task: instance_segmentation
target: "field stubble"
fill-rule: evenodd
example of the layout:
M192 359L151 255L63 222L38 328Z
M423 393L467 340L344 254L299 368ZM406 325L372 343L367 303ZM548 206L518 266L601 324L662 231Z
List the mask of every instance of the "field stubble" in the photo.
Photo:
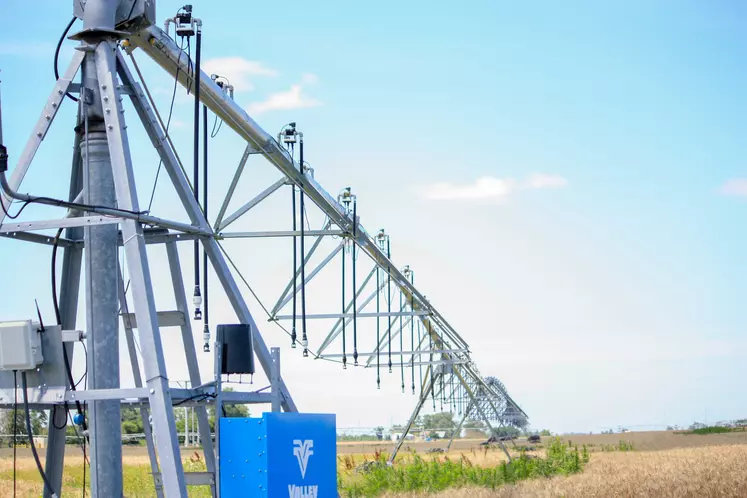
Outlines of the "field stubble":
M558 476L547 479L534 479L494 490L474 489L449 490L438 494L389 494L387 498L410 498L426 496L445 498L548 498L564 497L585 498L665 498L708 497L741 498L747 496L747 475L744 471L747 466L747 445L720 445L652 451L596 453L582 473L566 477Z

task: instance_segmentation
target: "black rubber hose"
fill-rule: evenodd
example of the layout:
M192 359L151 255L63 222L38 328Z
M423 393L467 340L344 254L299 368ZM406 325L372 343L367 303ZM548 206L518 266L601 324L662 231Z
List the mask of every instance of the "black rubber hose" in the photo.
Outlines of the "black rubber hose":
M377 375L377 389L380 389L380 385L381 381L380 376L380 344L381 340L380 335L380 295L381 291L380 287L381 283L380 278L380 270L378 266L376 268L376 311L377 317L376 332L377 336L376 349Z
M353 342L354 350L353 354L354 362L354 366L358 366L357 332L357 296L356 265L356 257L357 217L357 201L353 200L353 241L351 249L352 251L352 274L353 296Z
M404 340L403 317L401 313L403 309L403 294L400 289L399 298L399 307L400 313L399 320L400 352L400 359L401 381L401 389L403 394L405 391L404 363L404 357L403 353L404 347Z
M51 263L51 280L53 303L57 325L63 326L57 291L56 265L59 242L63 229L61 227L57 232L53 244ZM63 355L64 363L71 391L76 391L75 381L72 372L72 370L65 346L63 346ZM76 400L76 409L79 414L83 413L81 402ZM84 417L82 425L83 429L87 431L87 424Z
M342 288L342 314L343 312L342 321L342 359L343 369L346 369L347 362L346 349L346 323L345 310L346 306L345 293L345 261L346 257L345 255L344 244L343 247L341 260Z
M304 347L303 356L308 357L308 345L306 315L306 300L305 277L305 220L304 193L303 186L299 187L300 195L300 243L301 265L301 303L302 325L302 338ZM299 162L301 175L304 176L304 147L303 136L300 140Z
M207 251L203 249L203 281L202 285L203 301L204 339L206 341L203 347L204 352L209 352L210 347L209 338L209 296L208 279L209 261ZM208 187L208 138L208 109L206 105L203 105L203 209L206 220L208 216L208 202L209 198Z
M58 496L54 491L52 486L47 476L44 471L34 442L30 417L30 411L28 401L27 384L26 371L21 372L26 424L28 437L33 456L40 474L50 494L55 498Z
M297 227L296 186L292 183L292 208L293 214L292 229L294 233L293 238L293 296L292 303L293 311L291 340L292 339L291 347L296 348L297 330L297 303L298 283L297 285L298 275L297 248L297 238L295 234ZM291 144L291 158L293 158L293 150Z
M389 373L392 373L391 345L391 331L392 327L391 306L391 302L392 298L391 293L391 277L390 268L388 265L387 272L387 292L388 314L388 363ZM387 238L387 255L388 261L391 261L390 240L391 239Z
M200 85L201 63L201 32L199 27L196 34L196 48L195 67L193 75L194 87L194 163L193 167L194 189L194 197L199 206L199 145L200 137L199 133L200 127ZM199 248L200 244L199 240L195 239L194 244L194 272L195 296L200 295L200 265Z
M55 80L59 80L58 60L62 44L69 31L77 18L74 15L67 25L64 31L60 37L57 44L54 56L53 66L54 70ZM66 96L76 103L80 100L75 97L68 92Z
M414 295L415 294L411 293L410 305L410 309L413 314L411 317L411 357L412 361L411 372L411 384L412 394L415 395L415 333L414 335L415 328L415 324L416 318L414 314L415 313L414 306ZM410 276L411 278L411 284L412 282L414 287L414 275L411 270Z

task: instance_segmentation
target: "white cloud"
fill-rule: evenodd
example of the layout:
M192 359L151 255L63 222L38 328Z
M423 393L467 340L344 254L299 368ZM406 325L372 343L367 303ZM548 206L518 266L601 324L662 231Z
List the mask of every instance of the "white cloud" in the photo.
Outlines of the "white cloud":
M474 183L460 184L445 182L440 182L425 186L418 189L422 197L429 200L505 200L517 191L524 190L559 188L567 186L568 182L564 177L555 174L533 173L521 182L513 178L499 178L488 176L478 178Z
M261 62L248 60L241 57L225 57L206 60L202 63L202 67L207 75L217 74L228 79L236 91L249 91L254 89L254 86L250 80L250 77L259 76L265 76L270 77L277 76L278 72L273 69L265 67Z
M302 83L291 85L290 90L271 94L266 100L250 104L246 110L251 114L258 114L270 111L279 110L286 110L308 108L321 106L322 102L304 94L304 84L311 84L318 80L316 76L311 74L307 74L302 77Z
M747 178L734 178L726 181L722 186L720 190L722 194L732 196L747 197Z
M319 79L317 75L312 73L306 73L302 75L301 82L303 84L313 84L318 83Z
M561 188L567 186L568 182L565 178L559 175L555 174L533 173L525 180L524 184L525 188L532 189Z
M508 197L516 188L516 183L512 178L504 179L492 177L482 177L472 184L456 184L445 182L436 183L422 188L421 193L424 198L431 200L453 200L476 199L500 199Z

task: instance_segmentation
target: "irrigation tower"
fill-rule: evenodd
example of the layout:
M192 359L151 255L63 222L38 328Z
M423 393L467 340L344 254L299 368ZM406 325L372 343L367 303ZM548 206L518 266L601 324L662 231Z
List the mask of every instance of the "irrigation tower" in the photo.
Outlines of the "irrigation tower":
M187 485L211 486L214 496L220 496L217 454L208 419L208 407L214 406L218 419L225 404L268 403L274 411L299 411L281 376L278 351L270 351L263 338L274 323L260 327L248 308L240 282L250 288L224 245L227 240L242 240L244 254L252 239L279 238L292 242L294 262L284 291L267 311L271 323L292 322L289 344L311 358L340 362L342 368L374 369L378 386L383 372L399 373L402 391L414 394L416 402L407 431L428 402L493 426L526 424L526 416L498 381L484 380L471 357L468 344L415 286L415 269L396 265L391 256L391 240L385 230L367 231L361 223L355 193L349 187L334 197L321 187L303 156L304 135L292 122L275 137L261 128L234 99L230 81L200 71L201 22L186 6L161 29L157 25L155 0L91 0L70 2L83 27L70 35L78 44L69 65L59 77L23 150L0 150L1 201L0 236L17 241L50 246L54 256L62 250L61 279L53 278L56 322L43 324L34 317L3 316L0 331L0 347L17 347L4 341L22 336L40 344L27 350L43 354L0 366L0 406L17 409L19 395L28 409L51 409L44 497L59 496L65 455L65 424L70 414L89 444L93 496L122 496L121 406L140 408L157 495L187 497ZM194 96L195 106L194 169L190 179L135 62L137 54L145 54ZM250 327L252 342L248 358L234 358L242 372L255 357L271 384L269 392L227 392L221 388L223 375L237 371L225 366L223 332L210 334L208 297L228 299L240 324ZM184 220L162 218L144 208L136 190L128 127L143 127L182 206ZM22 183L51 126L69 126L73 146L68 199L55 199L38 192L24 193ZM208 222L207 117L211 113L247 143L214 222ZM293 230L232 231L228 228L277 191L291 189L293 202ZM196 412L208 472L186 473L182 465L173 407L192 406ZM332 312L306 308L314 281L334 260L341 270L342 289L340 306ZM190 389L170 387L161 329L180 328L184 348L179 361L188 366ZM255 197L243 198L239 188L248 160L262 157L280 173L279 178ZM214 356L215 371L210 379L201 379L193 327L194 319L201 320L204 349ZM167 254L170 289L154 289L148 255L160 249ZM71 373L74 345L87 343L87 385L77 387ZM19 211L30 204L49 206L55 216L47 220L24 219ZM59 124L55 119L62 105L77 106L77 122ZM156 292L173 294L176 310L156 310ZM195 244L193 267L181 264L178 244ZM119 331L124 331L130 365L119 365ZM307 210L316 210L325 219L319 230L306 225ZM194 38L197 50L194 61L174 39ZM119 387L124 367L132 370L135 388ZM79 289L84 291L85 324L77 324ZM332 319L332 329L321 335L314 323ZM208 274L220 281L220 292L207 288ZM135 117L126 123L125 109L135 109ZM194 283L184 281L185 269L194 275ZM36 166L47 174L61 175L59 171ZM403 437L390 457L393 461Z

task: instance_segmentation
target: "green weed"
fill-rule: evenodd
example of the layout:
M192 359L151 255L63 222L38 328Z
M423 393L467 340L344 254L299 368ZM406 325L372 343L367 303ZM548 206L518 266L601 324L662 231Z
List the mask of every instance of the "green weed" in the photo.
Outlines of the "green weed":
M546 458L531 457L523 452L510 463L504 462L497 467L487 468L475 466L463 453L457 461L447 457L442 461L435 459L427 460L415 454L392 466L385 465L383 460L379 461L382 465L372 466L368 471L349 478L340 480L340 495L347 498L370 497L389 492L423 491L434 492L456 487L477 486L494 489L505 484L537 477L546 477L558 474L567 475L581 471L588 460L588 452L580 453L578 448L568 448L557 439L548 446Z

